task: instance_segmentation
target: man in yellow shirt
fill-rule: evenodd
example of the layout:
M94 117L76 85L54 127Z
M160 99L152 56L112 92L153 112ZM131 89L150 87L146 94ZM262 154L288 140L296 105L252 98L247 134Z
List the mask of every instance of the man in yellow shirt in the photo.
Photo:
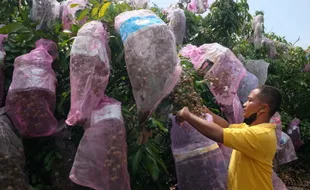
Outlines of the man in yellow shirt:
M270 119L280 107L281 101L281 93L275 88L270 86L264 85L253 90L248 97L248 101L244 105L244 123L240 124L234 124L230 125L227 121L208 110L206 111L212 115L213 115L214 123L209 122L194 115L185 106L177 115L177 120L180 122L186 121L198 130L202 134L211 139L234 149L231 156L228 174L228 190L273 190L272 179L272 163L276 150L276 135L275 131L276 125L269 123Z

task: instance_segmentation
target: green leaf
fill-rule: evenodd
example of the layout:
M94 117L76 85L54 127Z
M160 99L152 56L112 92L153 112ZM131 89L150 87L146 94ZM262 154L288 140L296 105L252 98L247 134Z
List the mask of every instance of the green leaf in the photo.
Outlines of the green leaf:
M16 32L21 29L25 27L24 25L18 22L14 22L16 23L11 23L7 25L0 29L0 34L7 34L11 33Z
M79 6L79 4L70 4L70 8L73 8Z
M105 15L106 11L109 7L111 4L111 2L108 2L106 3L100 8L99 15L97 15L101 18Z
M140 164L142 156L142 151L141 146L135 155L133 159L132 167L133 171L133 174L136 175L138 170L140 169Z
M99 7L96 7L92 9L91 15L92 17L96 17L98 15Z
M89 2L95 6L100 6L100 2L99 4L98 0L89 0Z
M90 10L88 9L84 9L80 14L77 19L77 21L79 21L83 20L86 16L88 13L89 15Z

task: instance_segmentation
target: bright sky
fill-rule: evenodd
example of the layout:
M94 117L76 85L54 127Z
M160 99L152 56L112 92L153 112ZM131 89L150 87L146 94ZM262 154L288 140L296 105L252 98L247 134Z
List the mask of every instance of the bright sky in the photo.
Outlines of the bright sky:
M300 36L300 40L295 44L306 49L310 44L310 0L294 0L296 1L288 0L247 0L250 7L250 13L254 14L256 10L260 10L264 11L265 15L265 28L266 32L272 31L278 35L285 36L288 41L294 43ZM177 2L177 0L150 0L160 7L167 7L173 3ZM209 0L210 4L214 0Z

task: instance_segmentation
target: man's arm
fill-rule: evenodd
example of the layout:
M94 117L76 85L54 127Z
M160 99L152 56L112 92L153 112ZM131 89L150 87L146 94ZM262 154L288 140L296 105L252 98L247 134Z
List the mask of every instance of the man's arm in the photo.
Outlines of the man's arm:
M209 122L193 114L185 107L177 114L177 120L181 122L183 121L187 121L190 125L197 129L200 133L214 141L218 142L223 143L223 128L217 124L212 122Z
M223 128L228 128L230 124L231 123L229 123L223 118L214 113L210 110L207 108L206 107L206 112L210 114L210 116L211 114L213 118L213 122L217 124Z

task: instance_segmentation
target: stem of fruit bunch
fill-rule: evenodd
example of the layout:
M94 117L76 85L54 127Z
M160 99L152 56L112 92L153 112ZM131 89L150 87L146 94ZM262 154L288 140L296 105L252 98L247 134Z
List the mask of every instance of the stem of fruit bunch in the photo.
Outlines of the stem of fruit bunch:
M145 125L145 123L144 123L140 125L141 130L140 135L138 140L138 144L140 145L145 144L147 143L150 137L152 137L152 131L147 129Z

